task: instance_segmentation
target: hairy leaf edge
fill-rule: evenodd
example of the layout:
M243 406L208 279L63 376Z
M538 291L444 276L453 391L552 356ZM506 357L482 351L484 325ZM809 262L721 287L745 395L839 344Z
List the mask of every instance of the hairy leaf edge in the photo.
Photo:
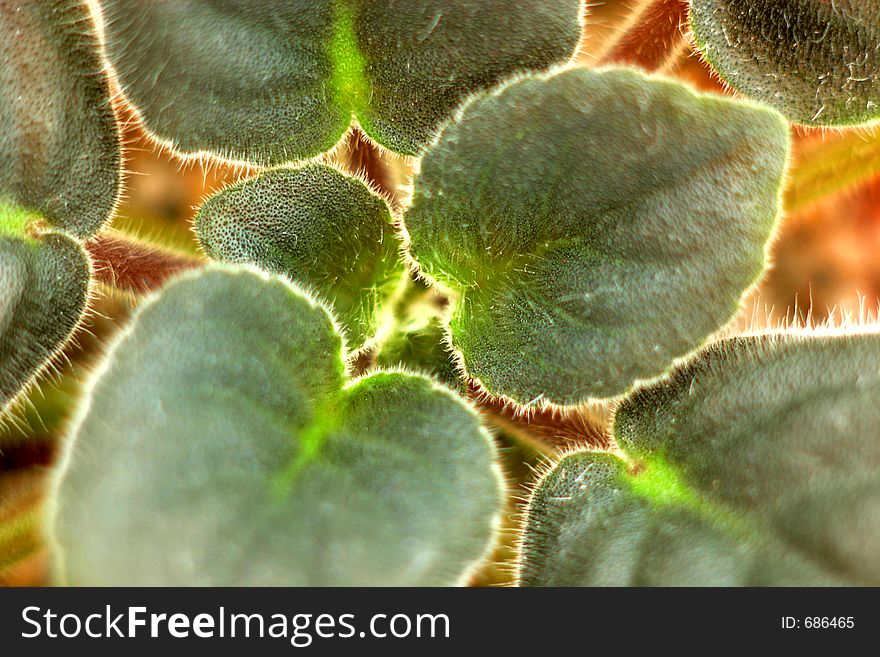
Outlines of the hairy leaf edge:
M300 166L308 164L331 164L346 147L348 140L354 131L360 131L381 154L398 158L407 164L416 165L465 104L496 87L476 91L464 97L457 111L436 129L434 140L414 156L394 151L375 140L357 117L353 111L348 125L339 137L335 145L328 150L310 157L291 159L280 164L269 164L265 158L248 160L238 156L229 149L217 152L206 149L191 151L181 150L174 139L161 137L150 128L141 111L129 98L112 64L106 55L104 31L105 21L101 7L96 0L88 0L101 45L100 52L102 61L115 93L114 101L125 108L150 142L155 145L159 152L170 156L187 165L199 165L205 168L225 164L243 172L256 172L281 166ZM578 24L581 32L580 40L566 63L557 65L549 70L573 65L586 51L586 41L585 32L591 6L588 0L579 0ZM504 86L510 82L531 75L527 72L517 72L495 86ZM346 79L338 73L334 64L332 78ZM334 26L333 40L340 38L338 26Z
M685 37L691 48L692 52L696 53L713 80L720 85L725 93L742 100L759 104L761 103L750 98L747 92L735 87L723 77L705 48L706 40L699 37L692 18L693 8L689 1L686 24L688 30ZM839 134L859 128L866 128L871 129L880 126L880 113L876 118L865 120L855 120L843 123L832 124L820 123L804 123L786 118L787 123L811 132Z
M80 247L80 252L88 267L88 284L82 309L76 322L64 340L60 342L40 366L32 372L28 379L0 410L0 424L25 422L24 415L29 403L28 399L34 390L38 390L47 377L60 377L59 360L66 348L74 341L74 337L83 326L86 320L95 314L94 303L99 297L99 287L95 278L95 264L93 259L85 248L82 240L61 229L45 223L35 211L19 208L14 210L23 217L20 235L4 232L6 227L0 228L0 239L18 239L32 244L40 242L43 236L53 234L63 236Z
M744 306L743 302L759 287L773 267L772 252L780 236L785 213L784 196L792 170L791 137L789 132L787 138L789 148L776 199L777 212L763 250L764 268L743 291L736 303L736 309L726 321L689 352L671 361L665 370L656 376L633 381L625 391L616 396L600 398L586 397L573 404L559 404L543 399L525 405L507 395L491 392L479 379L469 374L465 368L463 354L453 345L450 323L460 297L459 293L427 273L410 252L411 238L405 224L405 216L409 205L401 210L401 238L405 259L414 275L427 284L448 295L451 300L443 316L445 342L443 346L451 354L456 370L463 379L476 385L480 399L501 404L519 416L528 416L531 412L540 410L565 411L594 406L615 405L631 394L637 388L660 381L674 368L688 361L697 353L718 340L738 334L734 325ZM547 80L570 69L584 67L571 63L552 68L545 73L516 75L488 91L472 94L458 109L450 120L445 123L415 163L411 187L417 185L421 158L439 143L447 127L461 119L472 103L482 98L498 96L511 86L526 78ZM725 99L772 113L788 124L782 114L768 105L745 98ZM660 72L642 72L648 79L683 84L680 80ZM588 70L594 71L631 70L631 67L607 66ZM682 85L695 97L712 96L686 85Z
M58 492L76 446L75 438L90 411L95 387L110 367L116 351L132 332L141 313L161 299L167 287L198 277L207 271L222 271L238 274L251 274L264 281L280 280L294 294L326 312L333 328L339 336L341 344L340 354L346 379L342 389L347 390L359 384L373 374L396 373L417 377L428 382L433 390L443 394L466 409L476 419L482 437L491 456L490 468L497 484L496 492L501 503L490 522L491 536L482 554L469 563L462 565L462 572L454 586L465 586L477 570L489 561L503 534L502 519L512 487L500 464L499 451L491 429L487 427L482 415L474 405L427 374L400 367L378 368L355 377L351 376L351 354L348 350L345 337L332 309L283 275L268 273L252 265L230 265L213 261L207 268L181 272L160 289L146 296L127 323L112 340L99 364L93 369L84 385L84 393L73 417L69 420L62 452L54 466L47 487L48 494L40 524L51 556L52 577L56 585L66 585L66 569L62 550L53 530L58 514Z
M403 271L393 296L386 300L384 309L378 313L377 329L376 334L365 340L361 346L355 349L347 347L345 353L345 359L350 362L365 354L380 348L387 337L386 333L392 328L394 318L391 314L395 299L403 290L406 279L413 275L419 276L412 265L405 242L406 231L403 222L404 209L384 190L362 170L353 171L345 170L333 160L335 150L320 156L302 161L291 162L269 167L254 169L251 164L243 163L252 175L245 173L239 176L233 176L230 182L204 194L196 207L197 217L190 225L197 253L208 263L224 264L209 255L202 244L196 231L198 212L210 198L271 171L286 170L294 171L311 165L322 166L332 169L343 177L355 179L366 187L370 193L377 197L385 203L390 217L389 228L398 243L398 259ZM321 294L300 282L289 281L311 297L320 300ZM347 133L335 149L343 149L346 145ZM380 148L393 155L394 153L377 144ZM323 303L325 308L332 307L331 303ZM345 330L336 326L344 336ZM336 316L332 314L334 322L338 322Z

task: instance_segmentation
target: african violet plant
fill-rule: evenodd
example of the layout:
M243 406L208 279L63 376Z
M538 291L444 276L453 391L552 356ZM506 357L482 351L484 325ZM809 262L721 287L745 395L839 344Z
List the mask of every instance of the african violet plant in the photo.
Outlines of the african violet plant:
M495 443L474 403L483 395L523 410L607 402L614 408L611 451L576 450L549 467L535 487L521 526L519 581L522 585L880 584L880 413L879 335L752 335L718 339L762 271L778 217L789 152L789 122L828 127L877 119L880 10L874 1L693 1L688 8L695 44L740 98L699 93L679 82L627 66L580 67L574 61L587 11L580 0L369 0L136 2L132 0L0 2L0 196L0 398L9 406L67 343L88 305L96 268L83 243L109 220L120 192L122 154L113 103L135 107L145 130L180 154L248 162L253 174L204 200L193 229L209 264L178 276L146 298L95 374L58 466L49 521L57 581L75 584L342 585L446 585L462 582L495 544L506 496ZM367 180L332 165L329 155L352 130L412 162L417 172L405 203L392 202ZM684 12L681 2L646 2L647 11ZM450 301L446 307L421 303L427 289Z

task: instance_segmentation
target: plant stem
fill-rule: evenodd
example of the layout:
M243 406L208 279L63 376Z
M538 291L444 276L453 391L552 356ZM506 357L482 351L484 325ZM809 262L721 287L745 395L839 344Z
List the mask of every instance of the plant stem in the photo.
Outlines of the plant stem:
M605 431L605 421L599 408L583 407L567 409L555 408L545 408L533 410L526 414L501 401L492 399L481 399L477 392L471 397L489 421L519 441L549 456L555 455L566 448L577 447L590 447L596 449L609 449L612 444Z
M401 324L406 318L410 306L413 302L426 293L425 289L419 286L418 282L414 280L409 270L404 270L401 274L393 294L386 300L381 317L377 333L372 342L372 351L378 353L393 334L400 330Z
M44 478L37 468L6 473L0 478L0 572L31 554L39 548L44 494Z
M350 174L359 175L390 202L393 209L399 210L401 205L401 184L406 172L406 167L402 160L389 153L385 153L358 128L354 128L350 133L342 150L337 157L339 165Z
M869 129L857 128L823 135L817 139L805 143L798 154L784 194L784 204L787 212L795 212L825 197L851 188L880 174L880 128Z
M157 289L171 276L180 271L197 267L203 263L191 256L178 253L141 242L114 231L107 231L93 238L86 243L86 248L93 260L95 276L98 281L113 287L135 293L144 293Z
M399 338L411 330L412 312L416 306L423 307L426 300L436 294L433 290L427 287L407 270L402 273L394 293L386 300L376 335L366 344L366 349L355 353L350 361L350 368L353 375L358 376L375 366L380 355L389 342ZM438 308L436 314L441 315L441 309Z
M671 60L675 60L686 45L682 28L687 16L688 3L684 0L648 0L635 5L629 18L607 46L597 63L601 66L610 65L631 65L640 67L648 71L663 70Z

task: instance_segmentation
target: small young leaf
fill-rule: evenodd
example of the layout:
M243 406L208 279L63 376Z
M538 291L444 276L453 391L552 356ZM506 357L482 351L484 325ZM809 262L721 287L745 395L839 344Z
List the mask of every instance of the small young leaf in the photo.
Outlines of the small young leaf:
M794 122L813 125L840 125L858 123L880 118L880 3L857 0L778 0L772 2L755 2L751 0L691 0L690 19L697 45L708 62L725 81L743 94L774 106Z
M581 0L468 1L462 0L333 0L250 2L239 0L207 3L190 0L145 3L129 0L103 0L108 55L130 100L138 107L148 128L186 152L206 150L235 158L273 164L310 157L333 148L354 118L374 140L405 154L417 154L457 105L469 94L525 69L544 69L570 58L579 40Z
M635 380L662 374L673 359L691 352L735 312L741 294L763 270L765 244L773 228L788 147L787 129L777 112L715 97L699 96L679 84L627 70L594 71L570 69L551 76L527 77L469 103L423 159L412 205L405 218L412 253L423 272L461 294L451 321L452 341L470 375L477 377L488 391L524 403L539 399L565 404L623 393Z
M880 456L880 335L817 337L787 336L738 338L713 345L657 383L638 390L620 405L614 419L614 435L630 461L625 463L615 455L583 452L569 455L541 482L531 502L523 547L522 583L538 585L644 584L779 585L880 583L880 535L877 520L880 509L880 487L875 466Z
M5 408L64 344L79 322L87 302L90 269L87 257L79 244L65 235L50 233L36 239L16 235L13 227L24 222L29 214L0 203L0 409Z
M255 264L267 271L286 275L330 304L343 324L350 344L358 347L375 335L383 318L383 313L405 274L405 268L399 256L400 246L387 204L359 181L325 165L311 165L298 169L274 169L216 193L205 202L196 217L196 233L208 256L227 262Z
M493 448L475 413L455 395L424 377L400 373L378 373L353 381L347 380L342 342L326 310L283 279L240 269L212 268L198 275L183 275L140 311L132 329L114 348L106 369L95 384L86 413L73 437L57 487L54 533L60 548L59 575L71 584L158 585L434 585L454 583L489 546L502 499Z
M377 357L377 362L380 366L393 368L406 367L428 375L461 394L467 391L467 385L456 366L453 354L449 353L445 337L445 328L438 318L433 318L423 326L409 331L398 332L389 337L384 343Z
M82 238L94 233L108 218L115 205L120 179L120 145L114 115L109 98L108 80L103 71L91 16L86 3L73 0L50 0L37 2L0 2L0 131L0 197L39 212L44 220L74 236Z

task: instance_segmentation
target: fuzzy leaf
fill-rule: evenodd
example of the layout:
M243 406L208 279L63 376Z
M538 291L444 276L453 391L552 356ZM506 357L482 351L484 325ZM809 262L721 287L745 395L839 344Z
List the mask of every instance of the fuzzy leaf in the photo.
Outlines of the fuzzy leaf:
M102 67L94 24L86 3L73 0L48 0L40 2L0 2L0 220L0 410L4 409L64 345L79 322L87 303L90 269L87 255L75 238L85 238L99 229L115 207L119 184L120 146L107 79Z
M569 455L541 482L531 502L523 549L522 583L534 585L686 585L795 585L880 583L880 484L876 467L880 454L880 335L826 337L784 336L738 338L713 345L658 383L639 389L619 406L614 421L614 436L631 461L627 465L615 455L582 452Z
M438 127L448 119L467 95L492 86L515 73L541 70L566 61L572 56L580 38L583 0L520 0L513 2L502 0L443 0L354 0L355 43L363 55L365 75L369 97L358 99L364 108L356 113L358 120L376 140L393 150L407 154L417 154L433 137Z
M275 169L216 193L205 202L196 217L196 233L207 254L216 259L233 263L252 263L267 271L286 275L330 304L345 327L350 346L358 347L376 334L383 319L383 313L406 272L399 255L400 246L387 204L359 181L325 165L309 165L299 169Z
M415 155L467 95L524 69L543 69L570 58L579 40L581 0L525 0L514 4L499 0L405 0L216 1L209 3L193 0L145 3L132 0L103 0L108 53L128 96L140 110L148 129L187 152L206 150L234 158L274 164L313 156L333 148L354 118L376 140L395 151Z
M377 356L377 362L380 366L395 368L403 367L424 373L462 394L467 391L467 385L457 368L452 354L450 354L446 345L444 326L439 319L432 318L422 326L408 331L401 331L393 334L386 340Z
M11 205L0 203L0 409L5 409L63 346L77 325L85 309L88 296L90 268L86 254L78 243L63 234L47 233L38 238L29 237L25 230L27 224L34 219L33 215Z
M83 238L93 233L107 220L115 205L119 186L120 148L115 120L109 97L108 81L103 71L91 16L85 2L71 0L23 1L4 1L0 5L0 119L0 198L39 212L44 220L74 236Z
M76 430L57 489L54 534L61 548L60 576L71 584L160 585L429 585L454 583L489 546L502 499L492 446L475 413L451 392L418 375L382 372L352 381L346 375L342 341L325 309L279 277L215 267L199 275L184 275L141 310L130 333L115 346L107 367L94 386L87 412Z
M453 346L462 354L465 367L489 392L525 403L542 400L565 404L618 395L638 379L661 375L673 360L692 351L734 314L741 294L763 270L765 244L773 227L789 142L784 122L776 112L721 98L696 95L681 85L628 70L594 71L572 69L547 77L527 77L472 102L444 132L423 160L412 205L405 218L412 253L424 272L461 294L450 323Z
M696 41L704 57L725 81L743 94L774 106L793 121L810 125L840 125L858 123L880 118L880 5L876 1L852 0L777 0L773 2L755 2L751 0L692 0L690 19Z

